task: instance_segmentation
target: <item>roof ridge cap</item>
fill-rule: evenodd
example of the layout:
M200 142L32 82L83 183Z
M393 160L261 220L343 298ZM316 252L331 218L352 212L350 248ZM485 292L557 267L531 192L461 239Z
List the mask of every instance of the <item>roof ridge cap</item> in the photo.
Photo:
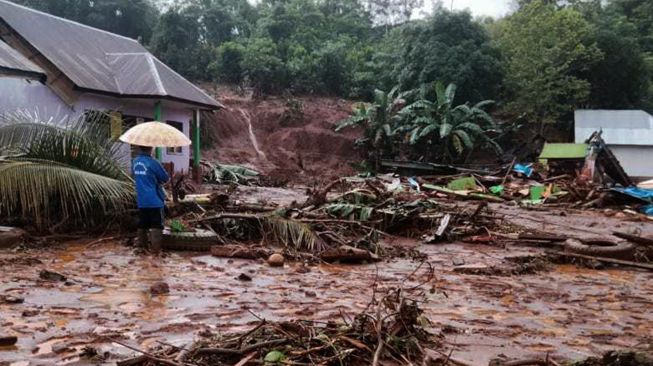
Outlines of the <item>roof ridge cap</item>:
M157 68L154 62L154 56L148 52L146 55L148 63L154 74L157 87L161 93L163 95L167 95L167 93L164 86Z
M217 103L220 107L224 107L217 99L211 96L192 82L177 72L173 69L150 53L151 58L168 69L170 71L185 81L200 93L206 97ZM158 76L158 71L157 74Z

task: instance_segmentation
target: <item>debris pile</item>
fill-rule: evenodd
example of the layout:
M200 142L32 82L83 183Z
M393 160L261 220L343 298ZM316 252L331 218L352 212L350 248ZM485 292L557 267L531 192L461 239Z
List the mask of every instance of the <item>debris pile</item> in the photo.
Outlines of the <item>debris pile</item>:
M304 320L270 322L259 318L259 322L247 331L220 335L205 334L188 347L178 347L166 344L153 351L143 352L119 340L111 340L142 354L138 357L117 362L118 365L148 365L154 363L170 365L243 365L247 364L342 365L376 365L394 362L401 364L421 364L427 357L427 350L439 346L438 337L426 330L429 324L418 304L426 298L420 288L416 287L410 289L390 288L381 297L377 292L364 311L352 318L343 317L338 321L319 322Z
M456 202L444 202L438 199L437 192L423 191L410 186L411 182L389 175L373 178L342 178L308 192L308 198L302 203L295 202L283 208L263 202L256 204L246 204L232 200L230 191L218 191L208 196L193 196L187 198L194 204L187 206L191 209L175 219L186 227L202 227L215 233L217 245L210 249L215 256L255 259L266 259L276 252L282 252L287 257L334 262L372 262L388 255L405 255L408 249L388 247L382 239L396 235L422 239L429 243L451 241L456 239L491 242L490 230L499 230L500 220L492 215L485 201L472 205L460 205ZM416 252L407 254L419 256Z

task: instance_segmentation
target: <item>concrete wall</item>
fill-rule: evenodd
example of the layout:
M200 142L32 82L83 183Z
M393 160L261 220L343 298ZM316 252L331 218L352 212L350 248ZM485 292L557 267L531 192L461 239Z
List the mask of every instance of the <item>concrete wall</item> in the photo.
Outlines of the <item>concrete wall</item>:
M653 178L653 146L609 145L611 150L617 158L628 175L634 178Z
M58 123L77 118L85 111L90 109L103 110L117 110L124 114L152 119L154 114L154 100L121 99L93 94L82 94L72 108L66 104L45 85L37 81L30 81L22 78L6 77L0 77L0 117L20 111L37 117L43 121ZM179 122L183 123L183 132L190 137L190 121L192 117L192 110L178 104L162 102L162 120ZM173 162L177 172L188 172L189 168L190 147L183 147L181 154L169 153L164 149L163 156L163 162ZM130 150L128 145L120 143L125 154L125 165L130 159Z

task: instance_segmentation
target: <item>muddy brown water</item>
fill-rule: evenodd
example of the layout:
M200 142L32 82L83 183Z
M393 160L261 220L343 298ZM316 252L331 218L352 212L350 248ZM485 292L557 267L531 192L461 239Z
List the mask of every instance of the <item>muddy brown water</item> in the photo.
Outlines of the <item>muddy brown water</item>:
M116 243L88 246L83 243L72 243L49 249L17 254L0 252L5 275L0 283L0 292L25 298L24 304L0 305L0 330L20 337L16 347L0 349L0 362L18 365L50 364L85 364L76 355L87 344L111 353L114 361L133 352L109 341L106 337L128 338L131 344L146 349L155 345L157 340L180 345L187 344L202 330L223 331L244 329L258 320L254 315L273 320L296 318L323 320L352 316L366 307L378 272L378 284L383 287L415 284L424 280L426 273L420 270L410 280L405 278L418 266L415 262L403 259L362 266L325 265L310 267L309 273L298 273L299 264L291 263L282 268L272 268L261 262L222 259L204 255L172 254L162 260L134 255L132 249ZM551 272L509 277L463 275L452 272L454 258L463 258L467 264L498 264L504 256L529 253L533 251L513 248L509 250L481 245L449 244L423 247L437 273L431 285L437 289L423 306L436 332L447 328L447 344L455 346L453 357L478 365L486 365L491 358L501 354L519 356L550 354L566 358L579 358L609 349L635 346L653 334L653 277L651 273L617 269L593 270L567 265L556 266ZM41 281L37 273L44 267L69 276L69 283ZM156 281L167 281L172 289L169 295L150 296L149 286ZM251 283L235 279L242 272L254 277ZM39 258L43 264L34 264L25 258Z
M90 240L23 252L0 251L0 293L25 298L23 304L0 304L0 334L17 335L19 340L16 346L0 348L0 364L19 366L60 364L85 365L90 363L77 356L87 344L111 355L106 365L135 353L108 340L115 337L143 349L154 347L160 341L182 346L190 343L201 331L222 332L248 329L261 317L271 320L298 319L329 320L353 316L367 307L375 283L384 288L415 285L427 279L423 268L407 279L419 264L408 259L394 259L374 265L312 265L309 272L299 271L300 263L288 263L282 268L272 268L259 261L232 260L188 253L172 253L160 260L134 254L133 249L117 243L92 244ZM435 270L435 277L425 288L435 288L422 305L435 333L445 330L447 352L453 347L452 357L477 365L487 365L489 360L501 354L520 358L549 355L565 359L578 359L612 349L632 347L650 341L653 334L653 273L619 268L595 270L568 265L556 265L549 271L517 276L485 276L454 273L454 259L467 265L501 265L508 256L539 254L539 249L516 246L501 247L455 243L440 245L419 245ZM584 235L607 234L614 229L636 229L644 233L651 232L651 223L637 223L603 217L595 214L525 211L510 207L494 206L498 212L526 226L562 233ZM248 196L254 201L264 198L279 201L293 197L292 191L248 189ZM68 275L69 282L52 282L38 279L42 268ZM148 288L157 281L165 281L171 286L169 295L151 296ZM244 282L236 279L242 272L250 275L254 281ZM416 246L417 242L406 239L394 244Z

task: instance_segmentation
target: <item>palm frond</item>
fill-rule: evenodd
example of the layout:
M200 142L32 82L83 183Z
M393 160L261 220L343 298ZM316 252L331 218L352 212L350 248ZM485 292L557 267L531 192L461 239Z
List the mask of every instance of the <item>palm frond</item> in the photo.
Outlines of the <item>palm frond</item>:
M495 101L493 100L484 100L475 104L472 108L475 109L483 109L487 106L489 106L495 104Z
M346 219L362 221L368 221L374 212L374 208L367 205L363 205L347 203L334 203L325 207L325 209L330 215L341 218Z
M82 220L123 212L134 205L134 189L131 183L72 167L44 160L28 160L24 158L20 161L14 161L8 160L0 161L0 215L12 216L17 215L32 220L37 226L41 227L64 217L70 217Z
M326 247L324 243L314 232L310 225L293 220L287 219L277 215L272 215L265 218L264 223L267 229L267 233L276 241L287 247L291 247L297 250L304 250L312 252L322 252Z
M470 122L466 122L464 123L459 124L456 126L456 130L465 130L466 132L470 132L474 135L481 135L485 132L482 127L475 123Z
M78 169L121 180L130 181L131 179L126 172L125 167L118 163L119 145L112 141L106 126L102 125L96 121L87 121L82 119L63 126L39 122L27 121L18 116L8 116L0 124L0 154L7 156L19 156L31 159L40 159L56 161Z

